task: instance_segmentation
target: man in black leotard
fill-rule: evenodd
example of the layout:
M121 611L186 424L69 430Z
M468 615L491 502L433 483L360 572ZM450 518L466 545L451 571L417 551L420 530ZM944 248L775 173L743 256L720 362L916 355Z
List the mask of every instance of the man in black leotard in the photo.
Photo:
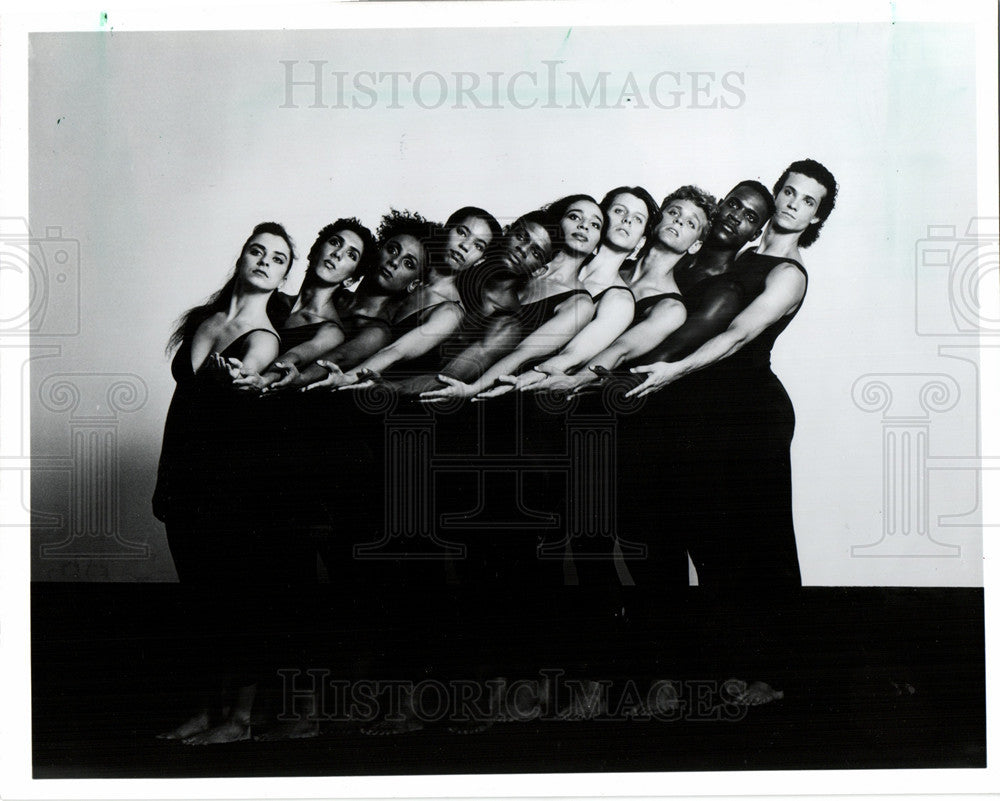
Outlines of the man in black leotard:
M701 584L726 593L735 592L739 605L724 605L726 623L719 633L736 652L772 654L780 650L783 633L775 623L775 611L788 603L786 593L801 585L792 515L790 448L795 414L788 396L770 368L770 348L798 310L805 295L807 278L800 261L799 246L815 241L820 226L832 210L838 185L827 169L811 159L793 163L775 185L776 210L761 246L738 257L729 279L742 298L735 304L738 314L721 308L711 322L719 334L700 343L668 341L639 361L656 363L635 368L646 380L632 392L636 395L648 394L684 376L689 376L667 392L688 402L697 401L697 410L688 421L694 458L688 461L694 489L688 497L684 536ZM778 699L782 695L759 681L745 688L739 700L752 704ZM749 604L763 599L765 605L755 610Z

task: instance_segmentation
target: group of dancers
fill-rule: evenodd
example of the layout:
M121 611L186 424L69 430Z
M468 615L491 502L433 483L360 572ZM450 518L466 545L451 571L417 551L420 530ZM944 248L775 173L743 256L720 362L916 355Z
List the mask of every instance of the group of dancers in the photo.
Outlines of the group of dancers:
M801 585L792 517L790 446L795 423L791 402L769 365L772 345L800 308L808 285L800 251L814 242L835 204L837 184L828 168L810 158L789 164L771 190L756 180L741 181L719 200L694 185L681 186L659 203L641 186L617 186L602 198L573 194L502 225L482 207L462 207L441 224L409 211L386 213L374 234L355 217L341 218L321 229L309 250L305 276L297 296L280 291L297 254L285 227L268 221L253 228L225 285L205 303L183 314L169 341L176 389L167 415L153 508L164 525L179 579L224 615L266 614L245 602L245 588L276 588L269 601L300 586L329 582L376 627L406 607L410 628L450 607L456 624L488 632L489 647L467 655L482 678L502 675L517 621L537 627L553 594L564 600L547 610L564 622L603 626L662 607L671 592L689 583L689 558L701 586L728 595L781 592ZM498 429L508 438L508 492L490 496L538 525L486 526L456 559L358 559L364 548L385 539L389 518L388 419L398 415L433 421L436 450L457 456L478 454ZM599 545L575 539L566 522L591 493L608 493L584 475L568 480L544 455L564 451L566 423L572 419L613 419L613 529ZM229 669L236 691L220 717L207 705L166 737L198 745L249 738L256 673ZM481 517L485 491L480 474L461 476L460 457L447 475L409 477L457 519ZM367 733L395 733L420 728L406 709L391 721L367 721ZM742 688L741 703L761 703L780 695L758 681ZM274 736L313 736L316 719L287 722ZM480 730L503 717L488 715L459 730ZM582 674L588 661L583 637L577 654Z

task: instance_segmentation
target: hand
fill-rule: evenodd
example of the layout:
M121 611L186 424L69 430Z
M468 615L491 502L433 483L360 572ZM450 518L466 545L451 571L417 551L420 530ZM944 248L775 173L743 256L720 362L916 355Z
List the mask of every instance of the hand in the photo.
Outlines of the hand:
M473 389L470 385L446 375L440 374L436 378L447 386L442 388L423 392L420 395L421 402L434 403L446 401L452 398L465 398L470 397L473 393Z
M273 392L290 388L298 384L301 379L301 375L295 363L289 362L274 362L268 371L278 373L280 377L271 381L263 391L266 392Z
M316 364L326 370L328 373L327 377L304 387L302 391L309 391L317 389L329 389L334 390L352 383L356 382L356 377L343 373L339 366L329 361L323 360L317 360Z
M472 402L477 402L506 394L514 390L517 384L518 378L512 375L499 376L493 386L479 392L473 397Z
M541 382L534 385L532 389L538 391L545 391L570 395L576 394L587 383L593 380L593 376L588 371L584 371L575 375L567 375L563 373L558 373L547 376Z
M235 358L230 358L228 361L229 371L232 376L235 370L235 376L232 382L234 387L241 391L248 392L261 392L275 379L266 375L262 375L247 370L241 361Z
M633 374L647 374L646 380L625 394L625 398L642 397L661 389L679 378L680 374L674 363L657 362L652 364L638 366L630 370Z
M358 371L356 375L356 383L351 384L339 387L338 390L344 391L361 390L371 387L377 384L382 384L386 383L384 378L377 371L366 369Z
M231 367L219 352L212 352L205 360L196 373L206 375L218 381L227 382L239 377L240 373L239 369Z
M545 381L550 374L541 365L523 373L514 379L513 384L514 389L522 392L535 389L537 385Z

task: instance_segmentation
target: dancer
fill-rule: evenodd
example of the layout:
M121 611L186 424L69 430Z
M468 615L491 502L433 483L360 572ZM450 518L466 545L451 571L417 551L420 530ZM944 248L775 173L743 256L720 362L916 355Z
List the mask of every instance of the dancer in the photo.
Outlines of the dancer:
M254 450L255 430L253 409L228 386L233 375L225 360L236 357L249 371L265 368L278 353L279 338L266 314L268 300L285 278L294 258L292 243L284 228L276 223L260 223L245 242L231 278L207 302L186 312L170 337L168 348L176 350L171 367L177 386L168 411L153 503L154 515L166 524L168 541L180 582L198 595L194 601L212 639L221 636L224 617L248 615L247 608L231 606L248 585L266 584L285 578L281 550L269 548L256 529L261 509L249 488L255 485L245 471ZM228 742L249 738L250 713L257 686L245 672L233 699L215 710L206 705L188 720L162 737L194 745ZM222 642L223 661L242 662L229 643Z
M520 390L544 388L546 376L564 376L604 348L628 327L635 313L635 296L620 274L622 266L660 221L661 212L648 192L641 187L622 187L609 191L600 204L607 221L601 246L594 257L582 266L578 277L593 298L595 309L593 319L557 354L516 378L505 376L500 379Z
M398 362L409 362L430 352L456 332L465 315L456 278L479 262L493 238L501 235L500 226L488 212L475 207L463 207L451 215L447 221L443 253L432 255L426 278L421 286L404 300L396 312L392 325L390 343L346 373L332 360L320 360L317 364L330 372L327 377L312 384L309 389L342 388L358 383L360 374L382 373Z
M543 271L529 281L522 295L521 317L524 334L519 344L482 373L476 381L469 384L442 373L439 378L446 386L440 389L423 392L420 397L426 402L442 402L452 398L485 398L498 396L513 389L512 384L498 384L498 378L512 373L533 359L541 358L566 344L592 318L594 307L592 299L577 277L580 267L597 246L604 226L604 214L595 200L588 195L571 195L554 202L547 211L558 221L556 254Z
M772 652L774 645L760 645L780 636L768 622L773 609L756 610L746 602L772 599L801 586L792 513L790 447L796 418L789 397L770 367L770 353L775 341L800 309L807 287L807 276L799 258L803 240L811 244L834 207L837 185L832 173L816 161L805 160L792 163L775 185L776 207L761 248L739 256L731 277L742 296L735 315L728 309L714 320L715 327L726 326L715 336L693 348L691 341L666 343L640 360L655 363L638 366L633 372L644 380L628 394L641 398L685 377L675 386L686 399L698 398L701 404L686 422L692 453L686 467L701 489L690 494L689 501L699 512L685 516L685 546L698 572L699 584L726 598L725 608L743 610L728 633L744 641L743 653ZM749 684L739 682L732 691L738 703L758 704L782 698L782 693L757 680ZM758 632L752 643L745 642L747 631Z
M337 219L320 230L308 254L306 273L297 297L277 292L273 295L268 310L271 317L280 327L282 353L258 375L235 360L230 360L231 365L244 374L233 383L247 389L275 391L295 383L301 366L310 365L316 358L343 343L345 336L336 303L337 293L354 283L356 274L366 274L374 260L375 244L371 232L355 218Z
M803 238L811 244L834 205L837 186L832 174L818 162L807 160L792 163L776 184L776 210L761 248L741 254L732 276L743 292L742 309L737 315L717 314L713 324L727 327L695 349L690 341L668 341L642 358L643 363L632 370L646 380L628 393L640 398L688 375L696 379L712 412L705 422L714 429L713 441L723 443L732 464L739 464L738 474L726 477L735 515L724 524L719 520L701 527L689 550L699 572L699 582L723 586L797 586L801 585L792 523L789 449L794 428L794 411L782 385L770 368L770 352L778 335L787 327L800 307L806 291L807 276L799 256Z
M543 380L533 385L532 389L568 393L577 392L587 385L597 381L629 358L648 352L653 343L659 343L685 322L686 310L673 275L674 268L686 257L694 256L701 248L717 208L717 202L714 197L696 186L682 186L666 197L660 207L661 218L639 260L627 266L628 284L636 299L634 315L626 331L604 350L590 358L585 367L572 374L560 371L551 359L535 368L545 374Z

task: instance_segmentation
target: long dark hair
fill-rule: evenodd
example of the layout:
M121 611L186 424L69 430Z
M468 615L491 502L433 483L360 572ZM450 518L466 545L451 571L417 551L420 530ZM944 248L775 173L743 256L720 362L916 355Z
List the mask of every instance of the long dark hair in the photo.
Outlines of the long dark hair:
M178 320L168 340L166 351L170 353L180 346L183 342L191 338L202 323L214 314L228 310L237 284L237 265L223 286L206 301L202 304L189 309ZM289 259L286 268L286 275L294 260L295 256L293 243L285 228L281 224L274 222L263 222L256 225L240 250L240 258L252 240L258 235L269 234L282 238L289 247Z

